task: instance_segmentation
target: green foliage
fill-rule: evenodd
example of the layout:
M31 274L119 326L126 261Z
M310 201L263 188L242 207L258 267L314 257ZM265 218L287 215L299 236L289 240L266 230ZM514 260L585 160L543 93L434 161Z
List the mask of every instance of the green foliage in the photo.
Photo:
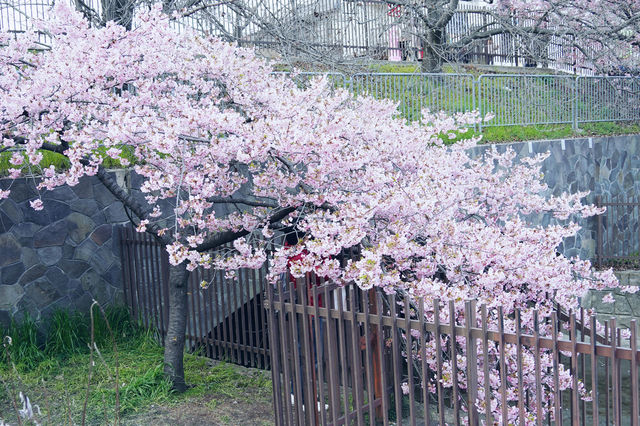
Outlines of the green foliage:
M271 393L271 381L266 372L246 373L231 365L188 354L184 358L186 380L191 386L185 393L177 394L172 391L170 382L164 377L163 348L159 345L154 332L143 328L131 318L126 307L106 308L106 320L94 307L95 340L98 351L94 352L93 368L87 412L88 424L112 423L115 416L116 391L115 387L116 359L118 363L120 414L140 412L152 406L165 406L208 395L216 395L209 405L215 405L219 399L247 400L247 395L267 399ZM27 316L23 322L11 324L9 330L0 330L3 335L10 335L13 343L10 347L11 359L17 365L15 370L7 364L4 355L0 360L0 379L9 384L8 388L15 393L19 390L25 392L33 402L40 405L44 419L51 414L51 424L67 424L70 418L75 423L80 423L90 366L89 343L89 315L58 310L52 317L45 337L39 334L38 325ZM0 381L0 412L12 413L11 398ZM118 353L114 352L107 321L115 337Z
M84 352L87 348L89 334L88 332L89 326L84 315L77 312L71 313L64 310L57 310L50 318L46 341L44 348L45 354L54 357L68 357L74 354Z
M43 150L39 150L43 156L42 160L37 167L29 166L26 156L22 165L16 167L9 162L14 152L8 151L0 153L0 177L7 176L10 168L20 168L25 175L39 175L42 169L48 168L53 165L57 171L66 170L71 164L64 155L54 152ZM123 168L121 162L106 155L106 148L100 148L97 153L103 160L103 166L106 168ZM123 146L120 157L129 161L130 164L134 164L136 161L133 147L129 146Z
M71 312L64 310L59 310L54 312L48 320L46 325L41 327L27 314L22 321L12 321L7 331L0 329L0 334L11 338L12 344L7 348L11 361L15 364L19 371L27 371L34 368L39 364L47 360L58 359L68 359L78 354L85 354L89 353L90 333L90 321L89 316L78 312ZM116 338L128 338L135 337L145 332L136 324L132 321L126 307L109 307L105 310L106 318L103 317L98 308L94 306L94 317L95 341L98 346L106 346L111 344L111 339L107 324L109 323ZM4 350L0 355L0 367L7 364L7 358Z
M0 329L0 334L4 343L8 345L1 348L0 359L0 367L7 364L9 359L18 366L26 369L34 367L45 359L45 355L39 342L41 335L39 338L38 326L28 313L21 322L12 321L7 330ZM10 337L11 344L9 344L9 339L5 337Z

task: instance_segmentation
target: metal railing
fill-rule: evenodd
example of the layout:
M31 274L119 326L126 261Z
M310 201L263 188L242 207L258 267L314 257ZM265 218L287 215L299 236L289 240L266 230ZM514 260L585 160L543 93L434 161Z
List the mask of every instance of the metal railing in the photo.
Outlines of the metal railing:
M229 4L223 2L189 16L175 20L174 25L178 30L188 26L204 33L220 36L247 46L278 47L290 40L324 54L346 59L364 57L394 61L419 60L425 55L419 35L423 28L419 16L428 12L375 0L356 1L348 0L306 0L295 4L287 0L243 0ZM553 35L532 45L527 38L510 33L504 33L468 43L463 47L445 49L440 53L452 62L533 67L541 66L571 71L575 68L564 60L576 52L560 37ZM447 41L455 43L465 36L485 29L494 19L486 12L495 6L480 4L467 5L461 2L445 30ZM53 0L6 0L0 3L0 28L21 31L27 27L27 17L45 18L50 15ZM94 20L102 19L104 0L67 0L70 5L81 10L91 10L87 17ZM279 36L268 28L278 28L286 33L286 41ZM133 10L132 17L135 25L137 11ZM140 2L141 7L147 6L151 2Z
M568 314L557 308L548 318L534 316L534 331L529 331L514 325L515 330L506 330L506 320L515 318L499 309L477 308L474 301L464 302L464 318L453 323L425 320L427 310L437 319L442 309L455 319L455 302L442 305L436 300L427 304L421 299L412 306L407 298L384 294L378 289L364 291L352 285L341 286L307 277L281 288L267 287L266 305L268 316L271 350L274 405L277 425L415 424L498 424L501 415L506 426L506 413L519 424L606 424L638 423L640 419L637 333L635 320L631 321L629 342L624 347L614 318L606 322L602 333L595 336L596 318L587 316L584 310ZM434 356L420 356L440 341ZM536 324L547 324L550 331L542 336ZM542 366L541 356L552 358L553 363ZM571 386L566 387L566 371L571 372ZM460 357L462 347L467 348L466 359ZM516 309L515 325L521 313ZM484 407L496 407L486 413Z
M478 110L481 115L494 114L493 120L482 123L481 127L531 125L570 124L576 129L581 123L606 122L640 121L640 77L581 76L528 74L488 74L475 77L470 74L445 73L439 74L373 73L359 73L349 77L339 73L326 74L335 87L343 87L357 96L367 94L377 98L385 98L398 102L398 112L409 121L420 120L421 110L425 108L433 112L443 111L450 113ZM301 85L313 77L323 73L301 73L293 75ZM276 73L284 76L288 73Z

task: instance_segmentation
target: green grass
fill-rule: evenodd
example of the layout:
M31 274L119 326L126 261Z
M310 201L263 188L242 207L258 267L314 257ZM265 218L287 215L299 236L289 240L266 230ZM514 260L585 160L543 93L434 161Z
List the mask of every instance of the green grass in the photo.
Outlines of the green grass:
M17 167L10 163L13 152L8 151L0 153L0 177L7 176L10 168L20 168L24 174L32 174L39 175L42 169L48 168L53 165L57 171L66 170L70 165L69 160L61 154L54 152L43 150L39 150L42 154L42 159L38 166L29 166L27 160L26 156L21 166ZM98 155L104 159L102 165L106 168L121 168L123 167L119 160L116 160L106 155L106 148L102 148L98 150ZM132 165L136 160L133 154L133 148L129 146L122 147L121 157L129 161Z
M89 322L85 315L60 311L52 319L46 336L39 336L37 324L29 319L19 324L15 323L1 334L13 337L9 352L14 369L5 356L0 359L0 418L12 422L15 418L11 401L21 390L40 406L43 420L51 417L46 424L80 423L87 384L90 360L88 342ZM207 395L215 397L206 404L213 405L222 398L245 401L248 395L268 398L271 392L271 381L264 372L244 373L231 365L222 363L212 366L212 360L185 353L185 378L190 387L185 393L175 394L163 373L163 349L157 342L152 332L146 331L133 322L124 308L107 310L107 317L116 337L119 384L120 416L140 412L152 406L167 406ZM116 357L107 327L107 323L96 316L95 333L97 346L100 352L94 354L94 365L87 411L88 424L113 423L116 397L115 383L116 369Z

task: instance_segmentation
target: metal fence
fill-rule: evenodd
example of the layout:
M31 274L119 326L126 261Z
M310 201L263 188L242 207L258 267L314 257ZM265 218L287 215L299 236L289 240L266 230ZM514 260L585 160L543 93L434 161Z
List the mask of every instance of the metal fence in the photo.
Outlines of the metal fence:
M334 86L351 90L356 96L365 94L398 102L398 111L405 118L411 121L421 119L421 109L451 113L478 110L482 116L493 113L494 119L483 123L480 127L529 125L570 124L576 129L581 123L600 122L617 122L640 121L640 77L590 77L563 75L519 74L499 74L481 75L477 78L470 74L452 74L360 73L349 77L339 73L328 73L328 77ZM294 76L302 86L312 77L323 75L322 73L301 73ZM288 73L276 73L284 76Z
M222 273L199 268L189 274L188 289L188 316L186 334L186 349L214 359L224 360L246 366L267 369L270 364L266 315L263 306L264 270L238 270L236 280L226 279ZM168 287L169 267L167 251L150 234L137 232L129 226L120 229L121 254L125 299L133 316L141 321L144 326L157 332L163 344L166 335L169 315L169 296Z
M326 55L347 59L363 57L396 61L419 60L423 57L423 48L418 34L425 31L419 15L428 13L412 7L405 7L378 0L353 1L349 0L307 0L295 2L288 0L239 0L232 3L220 2L191 15L174 21L176 28L190 27L204 33L216 35L251 46L282 49L284 45L290 45L291 53L295 54L296 44L311 48ZM504 33L468 43L463 47L438 52L453 62L534 67L540 66L572 71L573 67L565 61L576 53L562 38L554 35L539 39L532 45L529 40L514 33ZM468 5L461 2L445 30L446 41L454 43L469 34L490 28L494 18L486 11L495 8L491 5L477 4ZM28 17L46 18L49 14L53 0L6 0L0 3L0 28L20 31L26 29ZM91 19L103 19L105 0L66 0L79 10L92 11L85 15ZM139 3L143 9L155 0ZM136 11L130 11L135 25ZM112 2L120 7L126 3Z
M498 422L493 414L485 414L481 407L495 406L504 420L508 411L517 418L519 424L639 424L639 386L636 323L631 321L629 345L624 347L614 318L606 323L602 334L592 339L596 318L587 316L583 310L567 315L556 309L549 318L533 317L537 324L555 324L549 336L541 336L535 327L532 335L516 326L515 331L506 332L503 323L507 317L500 308L490 310L483 306L478 312L472 300L465 303L464 323L439 323L440 309L448 309L450 319L456 310L453 302L442 307L437 300L427 306L421 300L413 307L408 300L374 290L364 291L352 285L342 287L312 278L291 283L285 288L266 287L270 340L276 343L271 348L272 372L276 421L277 425L418 424L499 424L508 425L507 421ZM420 356L433 341L449 341L442 351L436 351L436 362L432 363ZM561 364L571 373L571 388L560 391L561 371ZM552 357L554 367L541 367L540 357L543 352ZM534 386L523 387L523 373L536 382ZM425 321L425 309L434 313L435 322ZM466 360L459 358L459 348L464 344L467 349ZM546 414L534 401L548 402ZM516 325L521 312L515 311ZM531 355L524 361L523 351ZM490 373L498 380L489 381ZM463 375L467 381L456 381ZM543 382L542 375L552 380Z
M608 265L636 267L640 266L640 198L620 196L608 199L598 196L595 201L597 206L606 208L605 213L597 216L597 236L596 259L598 266Z

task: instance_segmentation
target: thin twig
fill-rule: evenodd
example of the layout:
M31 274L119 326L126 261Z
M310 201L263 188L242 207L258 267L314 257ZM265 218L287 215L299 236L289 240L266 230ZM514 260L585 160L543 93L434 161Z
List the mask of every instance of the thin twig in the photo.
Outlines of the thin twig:
M97 302L94 300L90 308L90 350L89 367L87 384L84 403L83 408L81 424L84 426L86 423L86 414L89 396L90 394L90 388L93 370L93 366L94 362L93 359L94 355L95 335L95 327L93 309Z
M22 425L22 421L15 394L12 390L7 382L0 376L0 379L2 382L8 395L10 396L12 404L14 408L17 418L18 425ZM13 343L12 342L10 336L5 336L3 343L5 355L6 360L8 365L13 365L10 354L8 347ZM15 371L15 365L14 368Z

